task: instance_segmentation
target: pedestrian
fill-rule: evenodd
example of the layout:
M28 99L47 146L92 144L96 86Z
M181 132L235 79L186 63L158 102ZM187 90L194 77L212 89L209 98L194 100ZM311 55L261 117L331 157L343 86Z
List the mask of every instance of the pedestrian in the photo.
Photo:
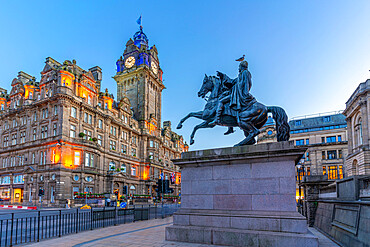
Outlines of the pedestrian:
M67 209L71 208L69 206L69 201L70 200L66 199L66 209Z

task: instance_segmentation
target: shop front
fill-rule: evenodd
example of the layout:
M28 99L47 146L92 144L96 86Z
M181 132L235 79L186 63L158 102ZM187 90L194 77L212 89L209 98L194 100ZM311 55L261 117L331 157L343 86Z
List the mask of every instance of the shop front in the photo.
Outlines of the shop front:
M6 186L8 187L0 187L0 201L10 201L10 186Z

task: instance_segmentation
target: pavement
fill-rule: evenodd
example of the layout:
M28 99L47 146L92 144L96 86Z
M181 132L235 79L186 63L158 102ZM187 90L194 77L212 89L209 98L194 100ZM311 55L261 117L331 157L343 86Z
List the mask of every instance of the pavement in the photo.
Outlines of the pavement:
M144 246L159 247L193 246L196 247L209 247L214 245L188 243L165 241L165 228L171 225L173 218L169 217L164 219L155 219L147 221L141 221L133 223L92 230L64 236L64 237L45 240L38 243L28 243L25 245L34 247L39 246L58 247L56 246L67 247L88 247L92 246L96 247L103 246L119 246L140 247ZM334 247L339 246L315 229L310 227L310 231L319 238L319 247Z

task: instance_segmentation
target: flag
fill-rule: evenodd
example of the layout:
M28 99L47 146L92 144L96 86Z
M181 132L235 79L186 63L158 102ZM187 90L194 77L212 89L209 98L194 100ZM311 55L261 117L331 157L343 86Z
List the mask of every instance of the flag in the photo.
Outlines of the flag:
M137 20L137 24L141 25L141 21L142 17L141 15Z

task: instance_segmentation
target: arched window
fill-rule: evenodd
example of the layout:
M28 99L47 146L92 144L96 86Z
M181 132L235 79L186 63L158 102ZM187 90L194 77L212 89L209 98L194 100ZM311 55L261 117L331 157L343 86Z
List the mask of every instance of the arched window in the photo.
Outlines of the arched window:
M352 172L353 174L351 175L359 175L359 169L357 160L355 160L357 159L353 160L352 167Z
M363 140L362 123L362 119L359 115L355 121L354 128L354 145L355 143L354 147L357 147L363 144Z

